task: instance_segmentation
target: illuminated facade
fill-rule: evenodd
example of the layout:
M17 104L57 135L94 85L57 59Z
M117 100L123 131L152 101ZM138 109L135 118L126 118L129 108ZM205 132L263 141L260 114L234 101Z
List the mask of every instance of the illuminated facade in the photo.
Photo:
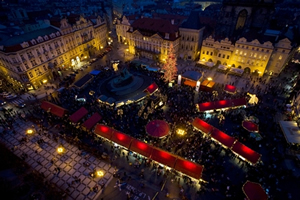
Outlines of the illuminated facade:
M85 18L82 16L74 15L66 18L57 20L53 19L50 20L51 26L25 34L13 37L1 44L0 49L0 72L8 82L12 83L15 87L24 89L25 90L36 89L42 85L52 80L55 73L59 70L63 70L63 68L70 67L76 68L77 64L83 59L85 59L94 54L99 50L106 45L107 32L106 23L101 17Z
M168 52L169 46L173 43L174 53L177 57L178 55L179 45L180 41L179 30L178 26L167 20L147 18L141 18L136 20L131 24L127 21L122 22L117 25L117 33L119 42L123 38L128 45L129 53L133 54L137 56L143 57L154 60L158 62L165 62Z
M255 72L262 76L264 73L273 74L279 74L282 70L289 59L292 52L291 49L292 49L291 42L286 38L278 41L277 43L273 44L269 42L260 43L257 39L249 42L244 38L238 39L234 45L227 38L220 41L216 41L210 36L202 42L200 61L210 61L216 64L221 64L226 66L244 69L245 72Z

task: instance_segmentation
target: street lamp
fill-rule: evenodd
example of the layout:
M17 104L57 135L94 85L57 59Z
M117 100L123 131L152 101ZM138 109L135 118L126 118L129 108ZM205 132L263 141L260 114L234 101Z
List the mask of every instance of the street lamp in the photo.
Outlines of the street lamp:
M30 135L34 133L35 132L31 129L29 129L25 132Z
M177 134L181 136L185 135L186 134L185 130L181 129L177 129Z
M58 153L61 154L64 152L64 148L62 147L58 147L57 150Z
M104 172L102 170L98 170L100 171L97 171L96 175L97 173L97 176L102 177L104 176Z

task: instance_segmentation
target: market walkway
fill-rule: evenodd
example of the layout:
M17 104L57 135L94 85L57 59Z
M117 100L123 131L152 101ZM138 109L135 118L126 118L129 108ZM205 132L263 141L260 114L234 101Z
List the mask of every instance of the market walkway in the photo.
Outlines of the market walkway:
M14 127L16 134L8 133L2 136L0 139L8 148L13 150L14 154L22 158L35 170L43 174L46 180L55 184L66 192L68 197L67 199L96 199L99 194L100 196L100 185L107 185L112 179L112 174L115 169L111 167L108 163L101 160L86 152L80 151L76 146L69 144L64 140L60 138L55 138L51 132L38 134L38 132L30 136L26 136L26 130L32 128L33 123L28 121L26 122L20 119L17 119ZM104 175L102 178L98 177L92 178L90 175L91 172L95 172L98 170L104 171ZM62 145L65 153L60 156L57 152L57 148ZM91 191L91 187L99 186L97 191Z

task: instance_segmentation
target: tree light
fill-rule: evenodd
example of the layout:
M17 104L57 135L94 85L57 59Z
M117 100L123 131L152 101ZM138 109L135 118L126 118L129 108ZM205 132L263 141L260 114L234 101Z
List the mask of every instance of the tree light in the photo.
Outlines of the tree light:
M185 133L185 130L181 129L177 129L177 134L182 136L185 135L186 131Z

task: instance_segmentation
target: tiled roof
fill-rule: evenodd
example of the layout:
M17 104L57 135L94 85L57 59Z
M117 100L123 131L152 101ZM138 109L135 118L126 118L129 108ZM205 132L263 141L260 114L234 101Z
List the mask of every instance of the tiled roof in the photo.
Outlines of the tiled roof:
M184 28L190 29L194 29L198 30L202 28L203 26L200 22L199 12L197 11L192 11L190 14L190 15L187 20L183 23L181 27Z
M128 30L130 31L128 32L132 32L136 30L137 30L144 35L149 36L156 34L156 33L161 36L164 37L166 33L169 33L169 40L175 40L178 38L179 34L178 34L176 38L176 31L177 33L179 29L177 25L172 24L170 21L161 19L144 18L138 19L132 23L133 31Z

